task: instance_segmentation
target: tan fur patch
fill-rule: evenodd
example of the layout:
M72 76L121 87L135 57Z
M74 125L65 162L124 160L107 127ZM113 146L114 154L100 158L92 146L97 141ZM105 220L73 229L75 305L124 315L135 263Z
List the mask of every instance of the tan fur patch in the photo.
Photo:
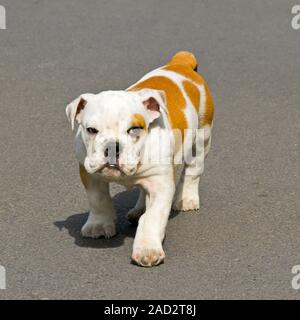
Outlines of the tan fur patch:
M167 104L167 106L169 113L170 120L172 128L180 129L183 137L184 131L187 127L187 122L185 116L184 111L186 104L184 97L179 87L171 80L166 77L162 76L154 76L138 83L128 90L135 91L148 88L149 89L161 90L165 92Z
M197 61L195 57L191 52L185 51L179 51L181 52L177 52L172 58L168 64L182 64L188 66L193 70L197 68Z
M162 68L165 70L172 71L182 75L187 78L197 83L198 84L203 84L204 82L203 78L188 65L182 64L169 64Z
M207 125L211 125L213 119L214 111L214 103L213 98L210 91L207 86L208 85L205 85L206 99L205 112L204 116L201 121L201 124L202 126Z
M197 87L190 81L184 80L183 83L183 87L191 101L197 112L199 111L200 101L200 93Z
M167 65L162 68L165 70L172 71L182 75L198 84L203 85L205 89L206 95L206 99L205 112L204 116L201 120L201 126L211 124L213 119L214 111L214 104L212 95L202 77L198 73L193 70L193 66L195 66L197 62L195 58L191 53L187 52L180 52L175 55ZM191 84L188 84L188 81L184 81L183 85L184 85L185 90L193 103L198 112L200 104L198 104L198 109L196 104L197 100L197 94L195 90L196 89L199 95L201 95L196 87L192 88ZM198 101L200 102L200 97Z
M137 127L142 127L143 129L147 129L146 127L146 123L144 117L142 115L138 114L133 114L132 119L132 126Z

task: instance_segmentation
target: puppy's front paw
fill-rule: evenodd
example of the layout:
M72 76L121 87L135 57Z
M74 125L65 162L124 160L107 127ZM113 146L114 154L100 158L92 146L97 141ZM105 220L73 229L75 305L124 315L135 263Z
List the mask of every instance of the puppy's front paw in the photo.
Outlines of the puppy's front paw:
M149 267L156 266L163 262L165 257L165 254L162 248L137 248L133 250L132 258L133 262L140 266L145 267Z
M172 209L178 211L185 211L198 210L200 206L199 196L198 195L196 196L192 196L188 197L188 196L183 198L177 199L176 200L173 204Z
M115 222L110 220L106 221L102 217L98 217L92 213L91 212L87 221L83 226L81 230L81 234L83 237L98 238L102 236L103 236L108 239L109 238L113 237L116 233L116 229Z

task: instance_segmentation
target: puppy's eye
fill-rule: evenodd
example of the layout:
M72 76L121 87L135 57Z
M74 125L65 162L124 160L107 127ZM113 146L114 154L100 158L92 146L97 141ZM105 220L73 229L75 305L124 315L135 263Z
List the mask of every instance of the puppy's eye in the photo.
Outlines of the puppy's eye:
M98 130L92 127L88 127L87 129L88 133L93 134L97 134L98 132Z
M135 127L132 127L127 130L128 134L135 136L139 134L142 129L143 131L143 127L137 126L133 126Z

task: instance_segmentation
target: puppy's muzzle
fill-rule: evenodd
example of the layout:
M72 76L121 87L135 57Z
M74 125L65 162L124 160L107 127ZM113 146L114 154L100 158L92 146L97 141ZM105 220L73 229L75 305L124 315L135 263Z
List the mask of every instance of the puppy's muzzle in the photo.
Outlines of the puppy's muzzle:
M121 147L119 142L117 141L110 141L110 142L106 144L104 148L102 150L102 155L98 153L99 151L93 155L89 157L86 157L84 164L85 167L88 173L92 174L98 171L100 171L105 167L113 168L116 169L121 170L121 169L119 165L119 158L121 151Z

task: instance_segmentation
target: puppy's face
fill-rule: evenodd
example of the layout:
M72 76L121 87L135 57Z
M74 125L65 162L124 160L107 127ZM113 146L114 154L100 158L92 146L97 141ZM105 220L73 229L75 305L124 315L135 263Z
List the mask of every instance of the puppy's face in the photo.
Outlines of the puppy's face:
M137 92L123 91L105 91L98 94L83 94L68 105L66 111L68 117L72 124L73 129L75 120L79 125L79 133L86 149L86 156L84 164L86 170L90 173L98 173L107 177L131 176L135 173L140 162L142 151L147 137L149 124L160 116L160 108L164 102L164 96L162 92L155 90L151 90L145 89Z

